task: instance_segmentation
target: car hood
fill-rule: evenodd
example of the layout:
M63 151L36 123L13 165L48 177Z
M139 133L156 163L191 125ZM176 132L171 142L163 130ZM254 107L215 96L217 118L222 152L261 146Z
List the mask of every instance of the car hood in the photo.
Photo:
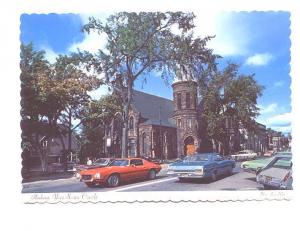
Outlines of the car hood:
M263 167L267 165L272 159L273 158L266 158L262 159L259 159L250 161L246 161L242 163L242 166L247 165L250 167Z
M82 175L92 175L98 173L105 173L109 171L110 171L111 167L93 167L95 168L91 168L83 170L79 173Z
M264 170L258 175L262 176L266 176L282 180L286 175L286 174L292 170L288 169L274 168L273 168L269 168Z

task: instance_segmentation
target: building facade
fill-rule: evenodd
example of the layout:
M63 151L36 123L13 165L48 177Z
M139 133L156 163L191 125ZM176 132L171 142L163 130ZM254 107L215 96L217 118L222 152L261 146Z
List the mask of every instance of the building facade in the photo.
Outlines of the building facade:
M258 130L250 132L245 129L234 126L234 122L229 119L224 123L229 136L229 150L226 150L221 143L213 143L208 140L201 128L201 124L198 119L201 112L201 102L198 102L197 82L184 80L178 81L172 84L173 92L173 100L171 100L134 90L129 116L128 147L128 156L136 157L137 156L147 156L155 158L166 159L178 158L183 155L188 155L198 151L214 151L222 153L232 153L244 149L250 149L262 153L269 149L268 138L268 134L265 126L256 122ZM106 131L105 138L106 144L105 155L111 157L121 157L122 125L122 118L121 114L116 114ZM272 142L275 143L275 136ZM205 147L210 143L209 147Z

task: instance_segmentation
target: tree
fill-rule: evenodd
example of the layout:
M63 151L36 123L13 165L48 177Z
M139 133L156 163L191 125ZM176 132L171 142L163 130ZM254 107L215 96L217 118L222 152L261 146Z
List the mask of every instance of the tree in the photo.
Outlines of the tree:
M259 114L259 109L257 106L257 99L262 93L263 87L258 84L253 77L255 75L242 75L238 73L238 66L234 64L229 64L223 71L213 70L202 73L198 80L198 85L200 89L202 100L202 112L200 118L204 126L205 133L209 139L211 139L214 145L217 141L223 144L225 154L229 152L230 132L228 129L233 129L236 134L241 126L249 131L256 131L256 126L255 119Z
M40 136L42 135L44 139L50 140L54 137L60 137L61 143L63 148L65 169L66 169L66 155L68 154L62 136L66 136L66 131L58 125L59 121L67 124L69 137L68 150L70 152L72 128L72 118L78 118L83 107L89 102L90 98L87 92L99 87L100 81L94 76L87 73L88 67L79 60L77 54L72 54L69 56L59 56L54 64L50 64L45 60L43 51L34 51L32 43L28 45L21 45L21 94L22 98L21 103L22 107L21 112L24 131L28 140L33 134L35 138L31 140L31 147L40 153L42 167L43 171L47 171L47 149L41 147Z
M204 64L209 63L213 59L212 51L206 48L206 44L212 37L207 37L203 39L197 38L193 38L192 30L194 26L193 21L195 17L192 13L173 12L162 13L158 12L148 13L144 12L138 13L130 13L122 12L110 16L105 24L99 20L94 18L90 18L88 23L82 28L84 32L96 31L100 34L105 34L107 38L107 43L105 49L100 49L97 55L92 58L94 69L99 72L104 73L106 82L122 98L122 114L124 125L122 133L122 156L125 157L128 153L128 118L130 106L132 98L132 90L136 79L140 77L146 78L146 74L153 71L161 74L162 78L167 79L175 76L180 78L185 77L179 73L187 74L189 67L197 63L199 68ZM172 29L177 26L179 33L174 33Z
M42 107L43 109L43 102L39 95L40 91L38 81L38 79L45 75L50 73L49 63L45 59L43 51L33 51L33 44L25 45L21 44L20 63L21 75L20 73L21 87L21 117L22 139L22 153L24 164L28 164L28 158L29 154L33 152L39 154L42 168L43 172L47 170L47 152L43 148L40 141L41 135L45 134L41 125L43 119ZM24 170L27 166L23 166Z
M57 59L53 67L52 76L55 81L56 88L52 89L56 92L59 92L61 98L60 102L63 108L58 119L67 126L68 142L67 147L67 151L61 136L62 136L65 131L61 130L61 135L60 135L64 153L63 157L64 169L67 170L67 156L71 151L72 135L74 130L82 123L85 118L82 117L83 110L90 102L90 97L87 92L94 90L100 86L101 82L96 76L87 74L88 69L78 58L78 54L71 54L70 56L64 55L60 55ZM77 125L73 126L73 119L82 119Z
M121 103L119 98L114 94L110 94L112 95L107 95L103 96L98 100L91 101L85 108L82 114L84 118L84 122L82 123L81 130L81 147L82 145L81 152L82 153L81 160L88 156L94 156L100 153L104 148L104 141L105 131L107 127L111 121L111 119L116 113L121 111Z

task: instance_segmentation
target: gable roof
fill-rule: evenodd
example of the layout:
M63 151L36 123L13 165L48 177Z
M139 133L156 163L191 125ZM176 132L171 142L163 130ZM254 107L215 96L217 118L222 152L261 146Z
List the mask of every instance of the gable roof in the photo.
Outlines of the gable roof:
M147 119L143 124L156 125L160 125L170 127L176 127L175 122L172 118L174 110L173 107L173 101L168 99L153 95L142 92L135 90L133 90L132 105L132 107L141 113L141 117ZM160 124L160 120L161 118L161 122Z

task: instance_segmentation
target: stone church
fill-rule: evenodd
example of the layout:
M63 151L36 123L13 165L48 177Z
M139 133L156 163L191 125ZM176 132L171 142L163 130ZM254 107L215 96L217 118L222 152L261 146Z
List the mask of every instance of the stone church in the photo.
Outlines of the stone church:
M180 156L194 153L201 144L201 140L197 134L198 130L197 113L197 92L196 83L192 81L179 81L172 84L173 92L173 101L171 100L134 90L131 107L129 114L128 149L128 156L134 157L139 156L147 156L155 158L166 159L176 158ZM106 150L107 156L120 157L121 151L122 118L120 114L116 114L106 132Z

